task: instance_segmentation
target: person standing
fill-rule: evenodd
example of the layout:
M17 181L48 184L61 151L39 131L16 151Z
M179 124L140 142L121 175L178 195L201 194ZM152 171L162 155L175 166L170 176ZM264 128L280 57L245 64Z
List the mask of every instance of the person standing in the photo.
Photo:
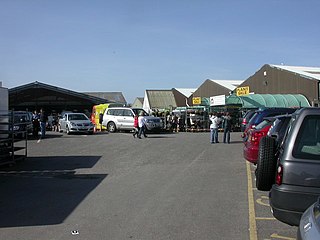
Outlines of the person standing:
M138 117L139 119L138 115L135 115L134 118L134 127L133 131L134 130L133 136L135 139L136 134L138 137L139 129L139 124Z
M217 115L215 112L211 115L210 120L211 121L210 128L210 141L212 144L215 143L219 143L218 138L218 131L219 125L221 121L221 120Z
M32 117L33 129L33 137L36 138L38 137L38 133L40 129L40 125L39 118L40 117L36 109L33 113Z
M139 118L138 119L139 132L138 133L138 138L141 139L141 135L143 134L146 139L147 137L146 133L145 132L146 130L145 119L143 110L140 114Z
M40 109L40 119L39 117L40 122L41 136L41 138L44 138L46 133L46 126L48 119L48 118L44 110L42 109Z
M99 114L99 122L100 130L102 133L102 128L103 124L102 126L103 120L103 114L101 111Z
M226 143L230 144L230 140L231 124L231 119L232 119L229 113L230 112L226 112L225 116L223 116L223 124L222 124L224 131L223 142Z

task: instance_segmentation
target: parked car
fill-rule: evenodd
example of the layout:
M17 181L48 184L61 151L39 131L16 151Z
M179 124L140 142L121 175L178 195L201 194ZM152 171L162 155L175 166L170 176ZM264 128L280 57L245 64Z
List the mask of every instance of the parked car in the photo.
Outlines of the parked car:
M135 115L141 116L140 115L141 112L144 112L145 115L147 131L158 131L163 129L163 123L161 119L162 118L150 116L141 108L113 107L115 108L109 108L104 112L102 124L103 126L107 127L108 131L113 133L114 132L121 130L133 130L134 118Z
M85 114L81 113L64 113L64 115L59 119L60 131L65 132L68 134L73 133L83 133L92 134L94 130L94 126L90 120Z
M112 103L107 103L103 104L93 105L92 110L90 118L91 122L95 125L96 128L101 130L104 129L105 131L106 127L102 126L101 121L102 123L103 115L104 113L107 108L116 107L122 107L123 105L124 104Z
M243 131L245 130L248 123L253 116L255 114L256 110L248 110L245 114L241 120L240 129L241 127L241 132L245 132Z
M246 128L244 131L242 135L244 141L247 141L247 132L251 129L255 128L265 117L269 117L284 114L289 114L294 112L298 109L294 108L266 108L268 109L261 110L257 110L250 120L248 124L247 123Z
M303 212L312 204L315 202L320 194L320 118L320 108L303 108L293 114L283 140L279 149L279 156L277 162L275 182L272 187L269 193L269 201L274 217L279 220L290 225L298 225Z
M272 124L275 119L276 118L268 117L270 118L266 118L253 129L251 129L247 132L248 138L246 142L244 142L243 153L244 158L248 161L254 164L256 164L257 163L260 139L264 136L266 136L268 131Z
M13 111L13 127L14 137L19 138L24 138L25 136L25 134L29 134L33 132L32 115L32 113L31 112L23 111ZM11 116L9 121L12 121Z
M276 162L279 154L279 146L282 141L292 115L290 114L275 116L275 120L269 130L266 136L263 136L260 140L258 154L257 167L255 172L256 178L256 186L258 190L265 191L269 191L274 183L275 181Z
M320 239L320 198L318 198L318 201L311 205L303 214L300 221L297 233L297 240L315 240Z

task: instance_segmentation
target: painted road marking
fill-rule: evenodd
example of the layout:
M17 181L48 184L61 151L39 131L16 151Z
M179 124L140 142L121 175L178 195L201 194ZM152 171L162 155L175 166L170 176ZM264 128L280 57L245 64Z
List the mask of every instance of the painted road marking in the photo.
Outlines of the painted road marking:
M262 196L256 200L257 203L263 206L265 206L269 207L270 206L268 200L270 199L266 196ZM265 202L263 201L267 201L267 203Z
M296 238L287 237L278 235L278 234L275 233L270 236L270 237L278 239L291 240L295 240Z
M259 220L277 220L273 217L257 217L254 219Z
M247 160L246 162L247 172L248 190L248 205L249 211L249 232L250 240L257 240L257 231L255 215L254 197L253 195L252 182L251 167L249 162Z
M252 174L255 171L251 171L251 167L249 162L246 162L247 172L248 189L248 193L249 223L249 232L250 240L258 240L257 233L257 229L256 222L257 220L268 221L272 221L277 220L273 217L256 217L255 210L255 204L253 192L257 188L253 188L253 181ZM260 205L270 207L268 201L269 197L261 195L262 196L255 201ZM295 240L295 238L290 237L282 236L276 233L274 233L269 236L273 239L291 240ZM264 240L272 240L270 239L264 238Z

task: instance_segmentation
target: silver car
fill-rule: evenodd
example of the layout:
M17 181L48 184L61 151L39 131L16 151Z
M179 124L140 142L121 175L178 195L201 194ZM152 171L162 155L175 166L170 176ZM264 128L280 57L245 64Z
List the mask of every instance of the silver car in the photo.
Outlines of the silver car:
M65 113L59 121L60 129L61 132L66 132L67 134L74 133L81 133L92 134L94 130L94 126L87 116L85 114L81 113Z
M298 230L297 237L298 240L309 240L320 239L320 198L318 198L318 201L310 206L304 213L301 218Z
M146 121L146 126L148 131L159 131L163 129L163 123L161 119L162 118L150 116L141 108L137 108L117 107L111 107L113 108L109 108L104 112L102 124L104 126L108 129L108 131L113 133L114 132L121 130L129 131L133 130L134 120L134 116L136 115L140 116L141 111L142 112L144 113L144 117Z

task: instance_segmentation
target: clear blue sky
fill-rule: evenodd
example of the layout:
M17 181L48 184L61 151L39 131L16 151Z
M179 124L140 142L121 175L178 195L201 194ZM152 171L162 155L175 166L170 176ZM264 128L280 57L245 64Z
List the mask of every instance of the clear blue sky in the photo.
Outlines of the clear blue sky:
M77 91L121 91L129 103L137 97L142 97L146 89L197 88L207 79L244 80L252 75L265 64L279 64L303 66L320 66L320 28L319 24L320 0L314 0L222 0L7 0L0 0L0 79L5 87L10 88L37 81Z

